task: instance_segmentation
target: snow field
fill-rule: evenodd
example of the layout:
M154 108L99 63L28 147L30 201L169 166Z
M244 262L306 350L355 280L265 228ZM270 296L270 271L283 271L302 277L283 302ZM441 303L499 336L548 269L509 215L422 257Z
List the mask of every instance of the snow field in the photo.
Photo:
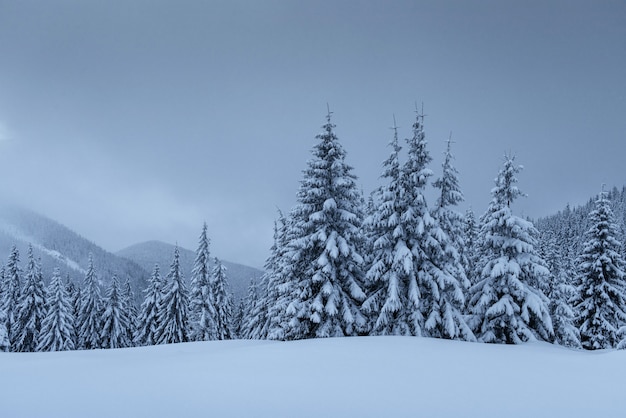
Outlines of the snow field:
M575 351L545 343L530 343L516 346L470 343L415 337L354 337L284 342L242 340L176 344L137 348L43 353L0 353L0 417L363 417L623 417L626 413L626 351L601 350L594 352Z

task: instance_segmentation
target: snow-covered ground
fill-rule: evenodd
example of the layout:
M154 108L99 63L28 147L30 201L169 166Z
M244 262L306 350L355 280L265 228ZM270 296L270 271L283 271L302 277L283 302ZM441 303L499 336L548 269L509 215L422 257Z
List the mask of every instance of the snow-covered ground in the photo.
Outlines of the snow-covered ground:
M0 353L0 417L387 417L626 417L626 351L580 352L538 342L517 346L492 345L406 337L360 337L289 342L251 341L231 341L181 344L141 348L50 353Z

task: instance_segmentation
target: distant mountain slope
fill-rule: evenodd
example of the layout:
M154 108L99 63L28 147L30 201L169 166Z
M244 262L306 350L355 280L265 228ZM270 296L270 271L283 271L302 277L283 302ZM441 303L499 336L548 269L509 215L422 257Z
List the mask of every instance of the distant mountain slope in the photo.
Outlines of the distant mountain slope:
M96 271L102 285L106 287L114 273L122 280L129 278L138 299L141 294L141 290L146 287L148 273L136 263L108 252L64 226L46 217L26 209L17 207L6 203L0 203L0 263L5 264L13 245L19 248L21 265L25 267L28 244L33 244L35 256L41 258L43 274L47 281L51 275L53 270L56 266L61 270L62 276L68 275L74 281L80 283L83 279L88 262L89 253L93 254Z
M173 255L175 246L170 244L158 241L149 241L130 246L117 252L116 255L126 258L135 262L145 270L150 272L153 270L155 263L159 264L162 274L165 275L169 270ZM251 280L259 281L264 272L258 269L222 260L223 265L227 268L227 275L229 280L230 288L238 301L244 298ZM191 273L195 258L195 252L184 248L179 247L180 257L180 262L186 279L190 280ZM216 255L211 254L211 259Z

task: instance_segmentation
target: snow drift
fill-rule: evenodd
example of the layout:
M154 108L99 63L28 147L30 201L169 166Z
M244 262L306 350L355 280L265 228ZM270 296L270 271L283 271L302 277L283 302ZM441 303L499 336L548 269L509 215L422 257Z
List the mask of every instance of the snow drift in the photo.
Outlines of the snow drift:
M493 345L411 337L355 337L285 342L240 340L177 344L124 349L42 353L0 353L0 409L3 417L285 417L529 417L557 416L580 417L623 417L626 412L625 376L626 372L626 351L601 350L594 352L576 351L544 343L517 345Z

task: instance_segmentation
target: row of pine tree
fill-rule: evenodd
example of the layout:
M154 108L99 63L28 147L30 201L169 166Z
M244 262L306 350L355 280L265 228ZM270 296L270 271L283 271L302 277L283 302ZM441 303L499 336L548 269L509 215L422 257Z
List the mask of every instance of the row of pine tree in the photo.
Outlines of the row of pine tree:
M80 349L115 348L195 341L229 339L233 337L232 297L229 293L225 267L215 258L213 268L209 270L209 242L205 223L202 232L189 290L180 265L179 252L177 247L167 277L161 277L159 266L155 265L139 310L134 303L134 294L127 279L122 285L114 275L103 298L91 255L88 268L81 287L76 285L68 278L64 282L56 268L46 288L40 265L35 259L30 245L25 273L19 268L19 252L14 246L6 265L0 272L0 351L28 352L39 351L56 351Z
M583 349L626 348L626 278L624 256L624 229L616 224L608 193L602 193L585 219L563 216L558 220L540 219L541 234L530 220L513 215L512 203L523 194L516 185L520 167L511 156L505 156L486 212L477 220L470 209L463 216L455 208L464 200L448 140L442 176L431 184L439 191L435 206L429 207L425 196L432 174L422 114L417 113L403 162L397 127L390 142L391 154L383 163L384 184L365 199L358 188L353 170L346 162L346 153L335 134L330 111L304 173L297 196L298 203L287 216L280 213L274 228L274 241L261 283L252 283L247 297L236 311L228 287L225 269L217 259L209 271L209 245L206 223L202 230L188 291L176 249L168 275L163 279L156 265L140 308L134 307L131 286L114 278L102 299L92 259L82 286L62 281L56 270L46 290L40 269L30 250L22 286L17 249L13 251L0 277L0 350L37 351L105 348L238 338L286 340L361 335L405 335L508 344L537 340ZM584 225L585 234L572 234Z
M397 127L390 142L391 154L384 162L382 176L386 183L365 200L359 192L352 169L345 161L346 153L335 135L330 112L306 169L297 197L299 202L287 216L281 214L275 225L274 242L262 282L251 287L244 311L241 335L246 338L263 338L283 340L358 335L409 335L482 342L515 344L533 340L548 341L575 348L596 349L626 346L626 277L620 231L616 224L606 192L600 196L589 216L584 243L576 253L549 234L540 234L531 221L512 214L512 203L523 194L517 186L517 175L521 169L512 156L506 156L491 193L492 199L485 213L477 220L470 209L463 217L455 208L463 199L451 151L452 141L448 140L442 176L431 184L438 189L438 197L433 207L428 206L425 195L433 173L423 126L424 116L417 112L412 136L406 140L407 151L403 163ZM570 249L569 254L558 254L559 248Z

